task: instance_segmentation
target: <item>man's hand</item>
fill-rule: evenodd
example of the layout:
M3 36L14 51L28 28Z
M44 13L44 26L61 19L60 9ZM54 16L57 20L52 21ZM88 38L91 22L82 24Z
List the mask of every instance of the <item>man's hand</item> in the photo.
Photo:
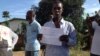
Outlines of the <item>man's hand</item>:
M38 40L41 41L43 36L43 34L38 34L37 37Z
M64 35L60 36L59 40L62 42L68 42L68 40L69 40L67 35Z
M41 49L46 49L46 45L41 45Z

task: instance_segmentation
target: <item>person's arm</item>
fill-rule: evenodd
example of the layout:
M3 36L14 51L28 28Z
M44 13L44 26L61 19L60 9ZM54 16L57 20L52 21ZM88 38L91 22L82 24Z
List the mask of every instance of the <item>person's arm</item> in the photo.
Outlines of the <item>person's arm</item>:
M69 29L69 35L64 35L60 36L59 40L62 42L66 42L67 44L67 46L75 46L76 44L76 31L73 25L72 25L70 22L69 27L68 31Z
M68 41L67 45L70 46L75 46L76 44L77 39L76 38L76 31L72 23L69 23L69 30Z
M47 46L43 43L41 43L42 37L43 39L43 34L41 32L41 25L39 25L38 28L38 33L37 38L41 45L40 49L44 50L46 47Z
M71 32L69 38L68 37L69 40L67 44L69 46L75 46L76 44L76 31L72 31L74 32Z
M39 41L39 43L42 39L43 35L41 32L41 26L42 25L38 24L37 29L38 31L37 38Z
M92 24L93 20L91 18L87 18L86 21L89 33L90 36L92 37L94 34L94 30L92 26Z
M18 35L12 31L11 32L12 37L11 35L12 39L12 49L13 49L18 40Z

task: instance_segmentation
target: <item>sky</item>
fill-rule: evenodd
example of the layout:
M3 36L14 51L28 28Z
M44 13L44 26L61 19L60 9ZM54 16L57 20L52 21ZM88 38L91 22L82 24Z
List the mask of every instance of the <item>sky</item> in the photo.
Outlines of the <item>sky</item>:
M81 6L85 8L84 12L87 13L89 13L90 17L91 16L95 14L94 12L99 10L100 8L99 0L86 0L83 6Z
M2 12L5 11L9 11L10 13L10 18L15 18L13 17L20 18L25 18L26 12L30 9L32 5L34 5L38 6L38 3L41 1L39 0L0 0L0 22L4 21L6 19L2 18ZM98 10L99 10L100 6L99 2L97 1L99 0L86 0L83 6L81 6L85 8L84 12L87 13L91 14L89 15L94 15L94 12Z
M25 18L26 13L29 9L30 11L31 6L34 5L38 6L38 4L40 0L0 0L0 22L4 21L6 19L2 18L2 12L5 11L9 11L10 17L13 18L15 17L20 18Z

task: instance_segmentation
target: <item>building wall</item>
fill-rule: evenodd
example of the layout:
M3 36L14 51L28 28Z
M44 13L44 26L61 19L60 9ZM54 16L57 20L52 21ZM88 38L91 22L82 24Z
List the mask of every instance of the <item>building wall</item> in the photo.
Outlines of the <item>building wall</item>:
M19 28L20 30L23 22L25 23L25 21L19 20L13 20L15 21L11 21L9 24L11 29L15 31Z
M22 19L13 19L9 21L9 27L14 31L16 31L19 27L19 32L14 32L17 33L19 38L17 44L16 44L14 49L17 50L21 48L22 47L24 47L25 43L25 39L23 34L19 34L21 33L21 29L22 23L26 23L26 21ZM3 22L0 24L5 25L5 23Z
M22 23L26 23L26 21L24 20L11 20L13 21L9 21L9 27L14 31L18 30L19 28L19 32L20 34L21 30ZM3 25L5 24L3 23L2 23Z

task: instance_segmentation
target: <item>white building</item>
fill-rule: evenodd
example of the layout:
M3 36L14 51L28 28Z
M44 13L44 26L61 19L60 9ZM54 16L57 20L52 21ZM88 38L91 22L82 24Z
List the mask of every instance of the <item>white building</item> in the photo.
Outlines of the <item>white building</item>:
M22 23L26 24L26 20L24 19L18 18L15 18L8 20L9 26L12 30L18 33L21 33L22 27ZM1 23L1 24L6 25L5 23L6 21L2 22Z

